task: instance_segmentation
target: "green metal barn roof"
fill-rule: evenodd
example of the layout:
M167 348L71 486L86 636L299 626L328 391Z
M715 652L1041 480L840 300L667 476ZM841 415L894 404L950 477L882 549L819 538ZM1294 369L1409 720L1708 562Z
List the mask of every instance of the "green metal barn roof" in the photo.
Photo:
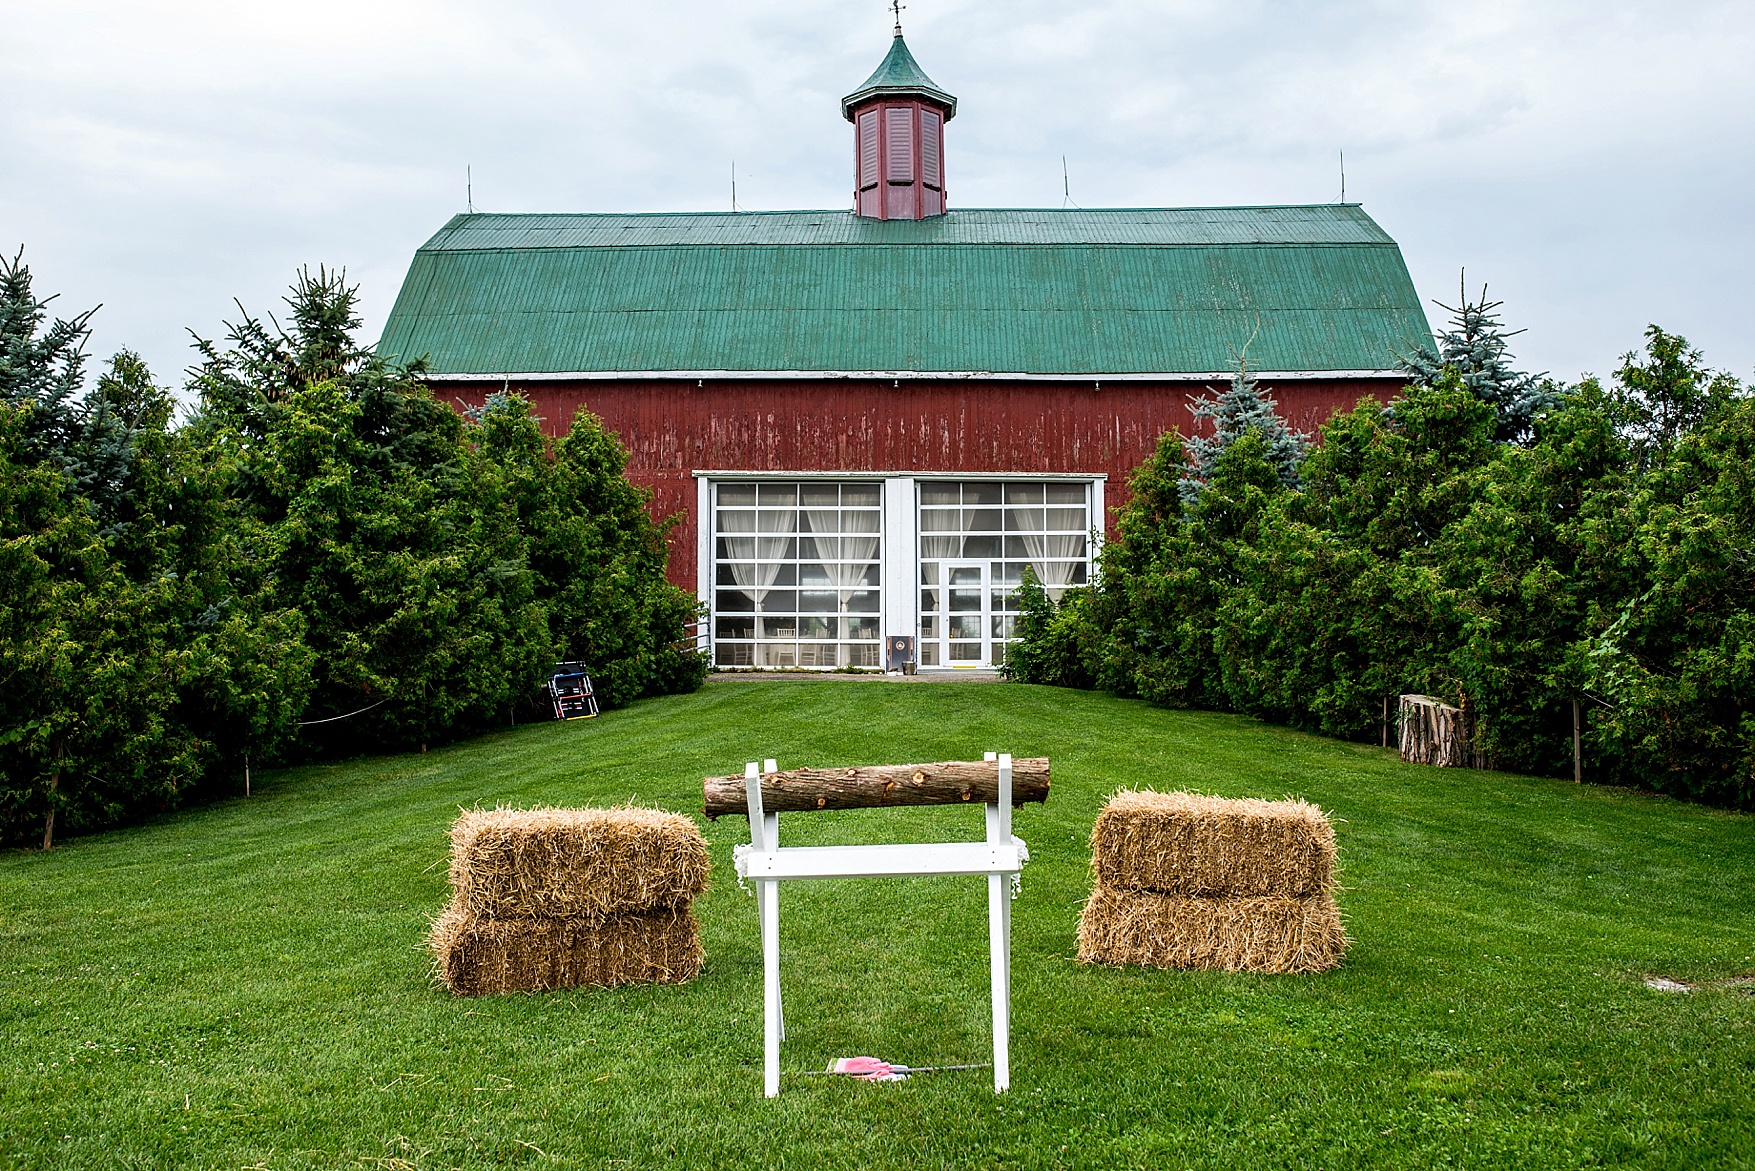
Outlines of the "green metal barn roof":
M923 221L876 221L838 212L587 215L457 215L418 251L384 331L380 351L407 360L427 355L435 373L482 376L641 373L900 373L1086 375L1206 374L1225 370L1247 342L1250 365L1263 372L1316 374L1389 371L1397 355L1431 336L1397 244L1356 204L1212 209L958 211Z

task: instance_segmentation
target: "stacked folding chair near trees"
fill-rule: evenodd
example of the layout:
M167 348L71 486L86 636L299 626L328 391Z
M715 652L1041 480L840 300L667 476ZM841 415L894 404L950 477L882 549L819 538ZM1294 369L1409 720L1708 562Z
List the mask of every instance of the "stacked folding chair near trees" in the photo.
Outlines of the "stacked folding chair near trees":
M456 995L473 995L636 983L683 983L700 974L704 958L691 902L705 890L710 865L707 845L692 819L651 808L463 811L452 827L450 873L453 901L434 924L430 940L443 984Z
M1094 889L1079 922L1079 956L1082 961L1167 968L1202 968L1269 973L1315 973L1337 966L1348 943L1333 897L1336 850L1333 828L1321 809L1302 801L1230 800L1191 793L1119 792L1102 810L1092 831Z
M556 664L547 684L555 720L570 720L596 717L600 711L593 684L583 662L567 661Z

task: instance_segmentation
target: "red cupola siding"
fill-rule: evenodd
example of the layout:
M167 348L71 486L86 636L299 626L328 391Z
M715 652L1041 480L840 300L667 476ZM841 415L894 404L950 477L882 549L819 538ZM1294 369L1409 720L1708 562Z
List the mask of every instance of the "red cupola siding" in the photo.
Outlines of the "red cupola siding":
M943 214L947 210L943 127L956 113L956 99L933 83L911 56L898 25L889 55L866 82L842 101L843 115L855 126L855 213L866 218L916 220Z
M417 252L378 347L394 359L426 358L439 399L469 407L504 388L529 397L550 431L564 432L580 409L595 412L629 449L628 477L651 491L654 514L673 519L669 572L708 608L701 640L718 665L788 668L880 665L886 638L908 637L923 671L996 666L1015 632L1018 581L1027 567L1056 595L1087 581L1130 474L1167 430L1193 428L1192 400L1223 385L1241 348L1287 418L1305 430L1370 395L1386 401L1403 385L1395 358L1431 336L1397 244L1356 204L1218 208L945 210L942 130L957 102L922 73L898 35L880 69L841 104L855 128L857 190L854 212L457 215Z

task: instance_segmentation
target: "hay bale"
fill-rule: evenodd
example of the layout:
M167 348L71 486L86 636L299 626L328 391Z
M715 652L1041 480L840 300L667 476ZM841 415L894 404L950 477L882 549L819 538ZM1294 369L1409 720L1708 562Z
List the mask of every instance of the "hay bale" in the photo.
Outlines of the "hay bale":
M1329 890L1335 867L1335 836L1324 811L1301 800L1233 800L1182 792L1123 791L1115 795L1100 813L1092 830L1093 867L1098 885L1114 890L1150 891L1191 896L1307 896Z
M1087 962L1183 969L1199 968L1266 973L1318 973L1338 966L1348 942L1332 897L1326 894L1303 897L1281 895L1211 898L1151 892L1117 890L1099 885L1085 906L1079 922L1079 960Z
M636 808L598 809L464 810L451 828L452 853L450 868L454 910L496 919L537 919L604 918L638 912L683 908L705 889L709 868L708 846L692 819L660 810Z
M583 987L611 987L633 983L681 984L695 978L702 969L704 955L695 918L686 909L594 919L493 919L471 915L453 906L436 920L429 942L436 955L439 977L453 994L464 996Z
M1100 814L1092 830L1094 890L1079 919L1079 956L1082 961L1167 968L1203 968L1266 973L1316 973L1337 966L1348 944L1333 897L1336 850L1334 831L1322 810L1303 801L1231 800L1182 792L1127 791L1115 795Z

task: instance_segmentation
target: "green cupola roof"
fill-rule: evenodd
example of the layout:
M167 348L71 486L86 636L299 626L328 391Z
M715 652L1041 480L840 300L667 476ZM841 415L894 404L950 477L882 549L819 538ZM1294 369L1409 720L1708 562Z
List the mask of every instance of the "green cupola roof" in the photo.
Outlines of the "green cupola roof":
M898 27L890 51L875 72L855 91L842 100L844 118L853 121L853 108L873 98L893 96L910 96L924 98L944 106L946 119L954 117L957 99L936 85L922 70L911 54Z

